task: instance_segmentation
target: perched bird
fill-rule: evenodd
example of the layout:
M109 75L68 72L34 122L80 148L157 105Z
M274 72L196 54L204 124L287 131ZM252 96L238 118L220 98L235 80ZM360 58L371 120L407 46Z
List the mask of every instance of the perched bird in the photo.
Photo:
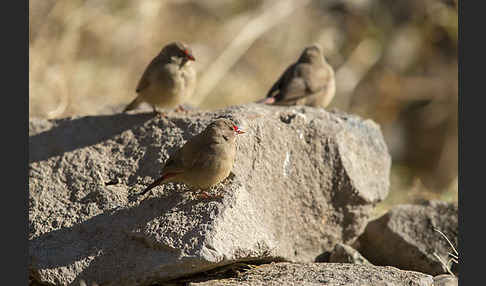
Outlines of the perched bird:
M317 43L304 49L298 60L287 68L281 76L274 84L268 92L266 98L256 102L259 103L281 105L305 105L317 107L327 107L335 95L335 80L333 67L328 64L323 55L321 47Z
M131 103L127 105L123 112L137 108L141 102L148 102L153 108L155 113L157 107L164 108L171 108L178 107L189 99L193 95L196 84L196 72L191 62L195 60L191 49L185 44L181 42L174 42L165 46L161 51L150 63L145 70L136 88L137 96Z
M228 177L233 167L236 153L236 135L246 133L241 130L229 119L221 118L214 121L207 126L205 130L188 141L170 157L164 167L160 178L155 181L144 190L140 195L144 194L156 186L169 182L175 182L184 183L194 188L202 189L202 194L207 197L206 190L222 181Z

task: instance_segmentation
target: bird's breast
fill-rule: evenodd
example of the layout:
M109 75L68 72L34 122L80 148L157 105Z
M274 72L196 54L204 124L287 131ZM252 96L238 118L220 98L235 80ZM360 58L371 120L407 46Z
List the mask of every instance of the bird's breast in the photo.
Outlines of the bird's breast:
M190 179L190 184L197 187L201 188L205 188L213 186L219 183L229 176L234 164L235 156L235 151L233 146L218 146L209 151L210 155L206 159L200 166L196 166L191 170Z

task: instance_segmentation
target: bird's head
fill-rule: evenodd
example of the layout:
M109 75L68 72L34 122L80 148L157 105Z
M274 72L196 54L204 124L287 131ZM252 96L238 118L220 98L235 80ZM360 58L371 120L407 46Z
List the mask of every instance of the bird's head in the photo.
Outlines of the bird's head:
M218 139L222 138L226 141L234 141L237 135L245 133L245 131L243 131L235 124L230 120L226 118L220 118L210 123L206 129L207 132L212 136L217 137L214 139Z
M182 42L178 41L166 45L163 49L162 48L161 54L167 55L171 62L176 63L182 66L189 61L195 61L195 58L192 52L192 49L186 44Z
M313 45L306 47L303 51L299 59L299 62L303 62L312 63L324 60L322 52L322 48L317 44L313 44Z

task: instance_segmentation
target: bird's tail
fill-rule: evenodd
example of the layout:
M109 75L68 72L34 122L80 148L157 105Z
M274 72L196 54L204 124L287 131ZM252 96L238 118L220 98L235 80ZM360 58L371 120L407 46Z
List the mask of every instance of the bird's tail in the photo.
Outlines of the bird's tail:
M151 184L143 191L138 195L141 196L148 192L149 191L153 188L163 183L164 183L165 180L177 174L175 173L168 173L163 175L158 179L156 180Z
M273 104L275 101L275 97L271 96L272 97L267 97L263 99L257 101L254 103L269 104Z
M137 97L125 107L123 111L124 112L135 109L140 103L140 101L138 97Z

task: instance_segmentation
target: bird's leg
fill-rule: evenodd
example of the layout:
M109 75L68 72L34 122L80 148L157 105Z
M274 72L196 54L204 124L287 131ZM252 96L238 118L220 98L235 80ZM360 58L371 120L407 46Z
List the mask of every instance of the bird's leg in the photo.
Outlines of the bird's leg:
M221 195L210 195L206 192L211 188L206 188L204 189L200 189L200 195L199 193L198 198L206 199L211 198L223 198L223 196Z
M206 199L210 198L210 195L206 192L210 189L208 188L203 188L205 189L200 188L199 191L199 195L198 193L197 197L202 199Z
M175 110L175 112L187 112L187 110L182 106L184 105L178 105Z
M158 110L157 109L155 105L152 105L153 112L154 116L163 117L167 118L167 114L166 116L165 112L161 112Z
M198 198L204 199L208 199L210 196L207 194L205 189L203 190L201 190L198 196Z

